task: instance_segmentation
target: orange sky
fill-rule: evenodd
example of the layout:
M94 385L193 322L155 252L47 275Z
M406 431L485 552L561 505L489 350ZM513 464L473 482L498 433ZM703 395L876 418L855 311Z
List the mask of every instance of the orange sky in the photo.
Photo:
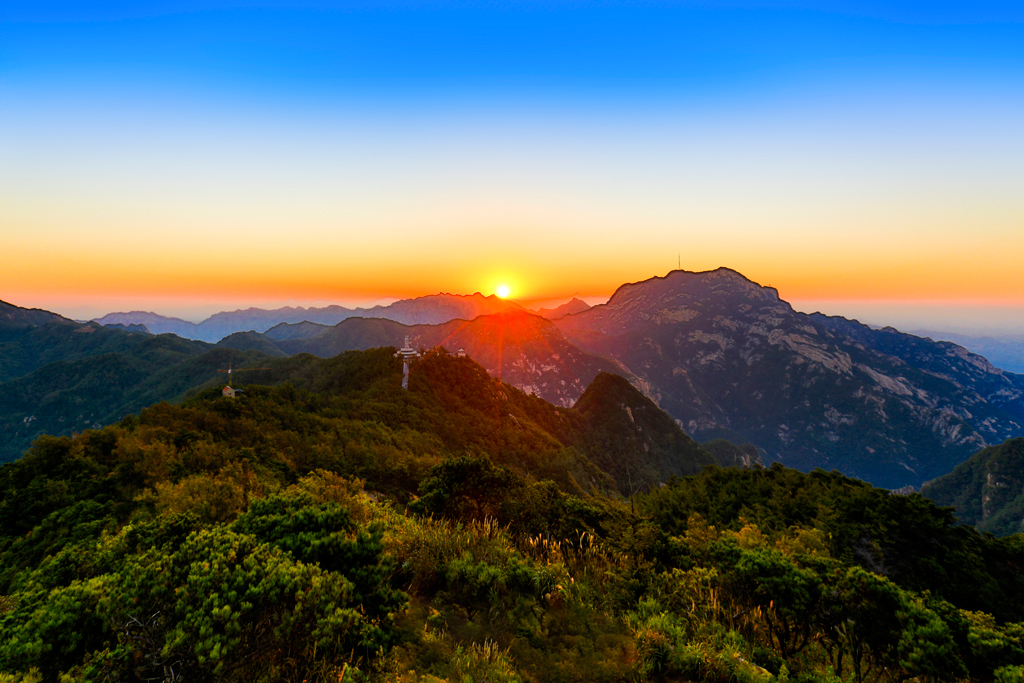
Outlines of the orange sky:
M296 11L167 12L137 17L121 2L122 18L28 20L7 24L0 132L0 299L81 317L134 307L196 318L220 309L285 302L356 304L435 293L491 293L504 282L520 300L609 296L617 286L683 268L696 271L726 266L777 290L787 301L864 301L1024 307L1024 125L1020 25L963 16L940 26L913 18L820 12L667 10L630 4L611 12L418 13L400 50L385 15ZM438 43L432 36L448 30L489 39ZM286 16L296 32L285 37L279 24Z
M676 267L677 257L688 271L730 266L759 283L777 288L785 299L972 301L1024 305L1024 291L1018 275L1024 237L959 245L956 239L935 238L926 246L914 247L912 238L880 249L870 241L845 243L846 237L805 242L797 236L779 244L734 230L692 236L682 230L676 239L665 231L651 231L659 244L635 243L624 237L637 232L624 224L622 237L588 240L586 233L558 233L552 225L550 239L539 239L540 230L508 228L482 235L446 237L428 230L392 241L404 231L399 224L382 231L382 238L353 243L344 235L318 242L298 228L294 241L243 242L169 228L166 233L123 240L59 231L47 240L29 232L6 241L0 291L14 303L99 299L253 302L284 300L309 301L367 301L384 297L401 298L445 291L456 293L493 293L499 283L510 285L516 298L539 299L573 295L608 296L621 284L660 275Z

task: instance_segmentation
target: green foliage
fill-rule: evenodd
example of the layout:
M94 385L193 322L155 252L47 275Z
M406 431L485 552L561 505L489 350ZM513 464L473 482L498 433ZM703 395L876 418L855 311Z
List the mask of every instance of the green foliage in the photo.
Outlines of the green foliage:
M952 472L929 482L922 487L922 495L941 505L955 506L958 519L973 525L981 531L1003 536L1024 531L1024 437L1016 437L998 445L985 448L957 466Z
M75 581L71 585L50 590L40 589L30 590L20 594L18 606L3 619L3 641L0 645L0 671L23 671L36 667L47 680L53 680L58 673L78 663L86 653L104 648L110 644L111 636L100 613L101 606L108 598L113 582L112 577L104 576L82 581Z
M1013 569L1024 563L1024 546L1018 541L1003 541L983 536L970 527L956 525L951 509L937 507L919 495L899 496L836 473L817 471L806 474L774 464L771 468L743 470L710 468L696 476L677 480L640 498L639 505L668 535L684 535L689 517L695 513L719 529L739 529L749 521L777 538L791 529L817 530L832 556L889 578L902 587L918 591L931 591L961 608L991 613L1004 620L1024 620L1024 576Z
M391 644L390 615L404 604L407 596L388 585L393 563L383 556L382 530L377 523L358 529L348 509L335 502L316 503L312 495L304 492L294 492L254 501L247 512L232 525L234 529L284 550L298 561L319 566L322 570L342 574L351 584L350 601L358 605L365 624L359 640L367 655Z
M748 470L711 467L626 500L617 493L623 472L657 481L666 471L663 460L685 451L686 442L613 380L604 380L580 410L561 410L493 381L470 361L434 354L422 359L409 391L403 391L391 349L321 360L300 356L282 360L262 378L279 386L249 386L242 399L224 399L213 388L178 406L158 404L118 424L75 437L41 437L22 459L0 470L0 680L41 682L82 680L305 681L793 681L866 682L1018 680L1024 665L1024 536L993 538L956 525L951 512L917 496L896 496L833 472L804 474L778 466ZM613 402L628 403L634 420L620 424Z
M696 474L705 466L717 464L715 458L679 429L675 422L649 399L634 388L624 377L601 372L574 405L574 410L581 415L587 428L581 434L579 445L592 461L615 478L621 492L626 495L655 486L672 476Z
M130 634L123 637L117 653L129 661L140 659L156 662L182 661L182 674L195 670L197 679L212 675L224 680L255 680L268 673L284 671L301 662L309 665L319 656L347 654L355 647L372 653L381 645L373 639L377 629L370 628L352 597L352 584L343 575L298 562L279 549L250 537L221 528L192 534L177 552L169 556L159 553L144 555L126 567L120 587L120 603L110 616ZM158 655L146 650L150 638L136 636L138 631L158 629L162 636L155 644L161 648ZM136 614L150 619L143 622Z

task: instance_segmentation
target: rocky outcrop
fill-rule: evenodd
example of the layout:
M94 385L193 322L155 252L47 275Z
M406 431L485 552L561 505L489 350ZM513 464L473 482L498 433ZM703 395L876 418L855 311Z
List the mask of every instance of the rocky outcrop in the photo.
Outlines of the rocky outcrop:
M732 270L723 268L705 273L674 271L667 276L621 287L606 304L555 322L569 340L588 352L614 359L632 372L645 392L700 441L720 437L755 444L766 457L798 468L833 468L889 488L920 483L948 471L981 447L1024 433L1024 378L996 369L984 359L954 344L906 335L890 328L877 330L847 319L795 312L772 288L760 286Z

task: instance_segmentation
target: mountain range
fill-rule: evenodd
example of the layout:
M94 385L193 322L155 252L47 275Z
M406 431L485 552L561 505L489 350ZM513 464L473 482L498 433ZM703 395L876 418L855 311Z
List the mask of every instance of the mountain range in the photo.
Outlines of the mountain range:
M153 334L172 333L187 339L216 342L233 333L248 331L263 332L281 323L296 323L309 322L325 325L334 325L350 317L383 318L406 324L439 324L457 318L468 319L509 310L524 310L517 303L494 296L483 296L480 292L470 295L455 295L446 293L396 301L390 305L351 309L335 305L320 308L288 307L271 310L256 308L217 313L198 323L141 311L108 314L94 321L102 324L143 325Z
M332 326L303 323L296 325L283 323L260 335L253 333L237 333L222 340L219 345L242 350L256 350L283 355L307 353L322 357L329 357L348 350L362 350L384 346L401 347L407 339L414 348L428 349L440 346L452 352L463 351L487 369L491 374L528 393L565 407L572 406L599 372L621 373L632 379L628 370L619 363L584 351L567 340L552 321L526 312L513 310L498 314L481 316L471 320L452 320L439 325L408 325L385 319L350 318Z
M519 311L436 325L407 326L386 321L351 318L335 326L281 324L262 335L228 337L221 344L241 349L257 349L286 355L303 352L323 356L381 345L401 346L407 336L413 346L462 349L497 377L559 405L572 405L599 371L623 375L701 442L718 438L756 445L763 457L805 470L820 467L837 470L888 487L916 486L945 473L981 448L1024 433L1024 377L1003 371L957 345L904 334L892 328L878 330L845 318L797 312L771 288L760 286L732 270L723 268L703 273L675 271L664 277L622 286L607 303L550 321Z
M984 357L997 367L1015 373L1024 373L1024 336L1019 335L991 336L978 336L946 331L928 330L914 330L910 333L919 336L956 343Z
M133 401L168 399L217 381L217 371L230 362L267 365L270 358L306 353L328 358L345 351L409 344L421 351L438 347L470 356L493 376L556 405L572 407L601 372L622 376L700 442L724 439L746 447L733 453L740 462L752 455L801 469L832 468L888 488L919 485L947 473L980 449L1024 434L1024 377L998 369L958 345L867 326L844 318L798 313L771 288L758 285L733 270L722 268L700 273L681 271L620 287L606 304L589 307L581 301L565 310L544 311L552 320L495 297L439 295L407 300L332 324L307 320L279 323L264 330L233 333L214 346L200 342L169 343L164 337L40 317L40 312L23 312L21 322L8 321L0 357L5 373L4 395L21 397L0 407L5 432L17 424L11 447L23 449L41 405L63 406L65 422L50 421L49 428L103 420L122 409L119 405L92 412L72 408L92 405L90 348L111 368L123 368L128 385L151 386L150 374L167 373L164 382L179 394L133 389ZM205 368L202 372L173 366L186 360ZM185 382L168 379L178 371L192 373ZM45 364L64 363L42 373ZM467 310L466 319L448 317ZM117 325L140 324L126 318Z

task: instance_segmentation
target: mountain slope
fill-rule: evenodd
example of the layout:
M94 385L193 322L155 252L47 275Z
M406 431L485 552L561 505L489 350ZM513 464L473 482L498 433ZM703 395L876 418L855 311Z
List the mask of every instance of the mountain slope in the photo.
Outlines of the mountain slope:
M606 434L639 455L647 444L682 443L677 426L623 381L602 374L586 391L579 410L558 408L497 382L471 360L434 352L418 360L408 391L400 389L401 364L388 348L321 359L306 354L273 361L260 378L282 386L252 386L238 399L225 398L214 387L179 405L158 404L114 425L68 438L40 438L24 458L0 467L0 670L5 680L52 682L74 680L281 681L685 681L770 681L868 680L1010 681L1024 664L1019 625L1024 616L1024 536L998 540L956 523L951 512L916 496L900 496L830 472L802 473L776 465L748 470L708 468L624 502L587 485L603 475L572 443L590 443L588 410L598 417Z
M197 324L180 318L165 316L151 312L138 311L122 312L110 313L93 320L102 325L122 325L126 327L133 325L142 325L153 334L174 334L183 338L197 340L202 339Z
M0 302L0 382L25 375L49 363L74 360L104 353L125 351L142 342L143 335L105 327L92 323L77 323L56 314L38 309L26 309Z
M671 418L621 376L602 372L596 377L573 407L573 411L582 416L586 427L580 447L593 462L632 490L641 490L666 481L670 477L696 474L705 466L718 464L715 457L686 435Z
M1024 378L993 368L986 360L950 343L937 343L888 329L878 330L841 318L797 313L772 290L725 268L703 273L675 271L666 276L620 287L608 303L554 322L568 339L586 351L614 359L634 374L636 383L691 434L702 440L724 436L735 442L751 441L770 458L801 469L834 468L882 486L916 485L948 471L979 448L1024 432Z
M35 326L44 324L50 322L72 322L65 318L57 314L41 309L28 309L16 306L0 300L0 324L26 325Z
M585 352L568 342L552 323L538 316L520 311L478 317L473 320L454 320L438 325L405 325L386 319L350 318L333 327L319 330L308 325L302 331L314 335L292 334L291 326L280 326L271 331L279 348L290 354L306 352L323 357L329 357L348 350L362 350L383 346L402 347L407 336L413 348L431 349L440 345L454 353L461 349L490 373L525 392L539 396L557 405L571 406L599 372L625 372L616 363Z
M980 451L956 467L952 472L927 483L922 488L921 494L942 506L954 506L959 521L973 525L980 530L1000 536L1024 532L1024 438L1018 437Z
M1020 374L1024 373L1024 336L1017 335L997 336L974 336L952 332L929 330L913 330L914 335L952 342L966 348L972 352L983 356L995 366L1006 371Z
M138 342L118 351L102 352L82 358L52 362L26 375L0 383L0 432L4 437L0 442L0 463L18 458L35 438L44 434L63 436L109 424L131 413L158 402L176 399L205 385L220 384L227 378L221 371L233 364L236 368L261 364L266 355L222 348L165 334L156 336L136 335Z

